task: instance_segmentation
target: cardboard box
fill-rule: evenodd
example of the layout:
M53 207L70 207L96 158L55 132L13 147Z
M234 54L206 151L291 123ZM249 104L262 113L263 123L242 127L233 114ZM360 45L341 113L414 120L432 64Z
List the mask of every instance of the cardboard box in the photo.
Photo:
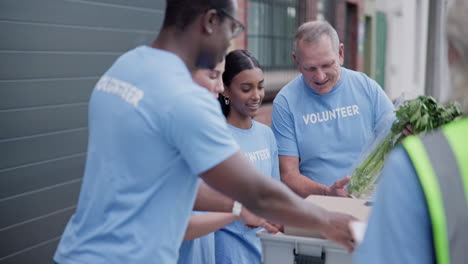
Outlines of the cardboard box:
M328 210L348 214L356 217L359 221L366 222L370 212L371 208L372 202L368 200L340 197L327 196L311 195L305 199L305 200ZM311 237L318 238L324 238L317 230L313 230L288 226L284 226L284 232L286 235L299 236Z

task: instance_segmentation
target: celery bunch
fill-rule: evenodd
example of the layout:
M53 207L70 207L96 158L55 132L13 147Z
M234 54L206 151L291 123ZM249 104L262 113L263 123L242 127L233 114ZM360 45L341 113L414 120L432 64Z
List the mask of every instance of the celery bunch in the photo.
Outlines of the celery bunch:
M427 96L420 96L416 99L407 101L396 111L396 119L387 135L356 169L353 171L350 182L348 186L348 192L357 197L372 193L375 180L379 174L389 153L404 137L402 131L408 124L412 125L414 133L425 133L431 130L439 127L455 119L456 117L461 116L461 112L459 104L453 103L446 106L439 105L433 97Z

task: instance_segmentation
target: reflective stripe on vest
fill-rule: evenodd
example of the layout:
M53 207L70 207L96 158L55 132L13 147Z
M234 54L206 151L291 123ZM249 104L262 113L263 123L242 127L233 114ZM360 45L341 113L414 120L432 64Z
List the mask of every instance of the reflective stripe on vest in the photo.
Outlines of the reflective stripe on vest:
M426 135L421 138L413 136L404 140L403 145L412 161L424 192L431 219L436 260L438 264L465 263L468 259L468 146L466 139L468 135L468 118L445 126L442 130Z

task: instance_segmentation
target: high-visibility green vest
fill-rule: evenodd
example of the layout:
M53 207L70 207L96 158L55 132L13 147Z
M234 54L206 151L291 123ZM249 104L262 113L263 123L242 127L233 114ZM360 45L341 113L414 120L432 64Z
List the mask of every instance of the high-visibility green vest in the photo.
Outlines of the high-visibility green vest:
M426 199L432 226L435 255L438 264L461 263L468 263L468 117L445 125L439 130L421 137L413 136L407 138L403 141L403 145L409 155L419 179Z

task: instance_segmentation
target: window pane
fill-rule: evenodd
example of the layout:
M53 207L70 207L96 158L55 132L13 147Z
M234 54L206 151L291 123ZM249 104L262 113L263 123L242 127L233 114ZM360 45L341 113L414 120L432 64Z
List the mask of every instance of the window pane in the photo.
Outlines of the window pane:
M298 3L301 0L250 0L248 12L248 48L259 61L266 70L274 70L294 68L294 64L291 58L291 54L293 47L293 41L295 32L298 25L303 21L299 21L299 11L304 12L306 10L298 10Z

